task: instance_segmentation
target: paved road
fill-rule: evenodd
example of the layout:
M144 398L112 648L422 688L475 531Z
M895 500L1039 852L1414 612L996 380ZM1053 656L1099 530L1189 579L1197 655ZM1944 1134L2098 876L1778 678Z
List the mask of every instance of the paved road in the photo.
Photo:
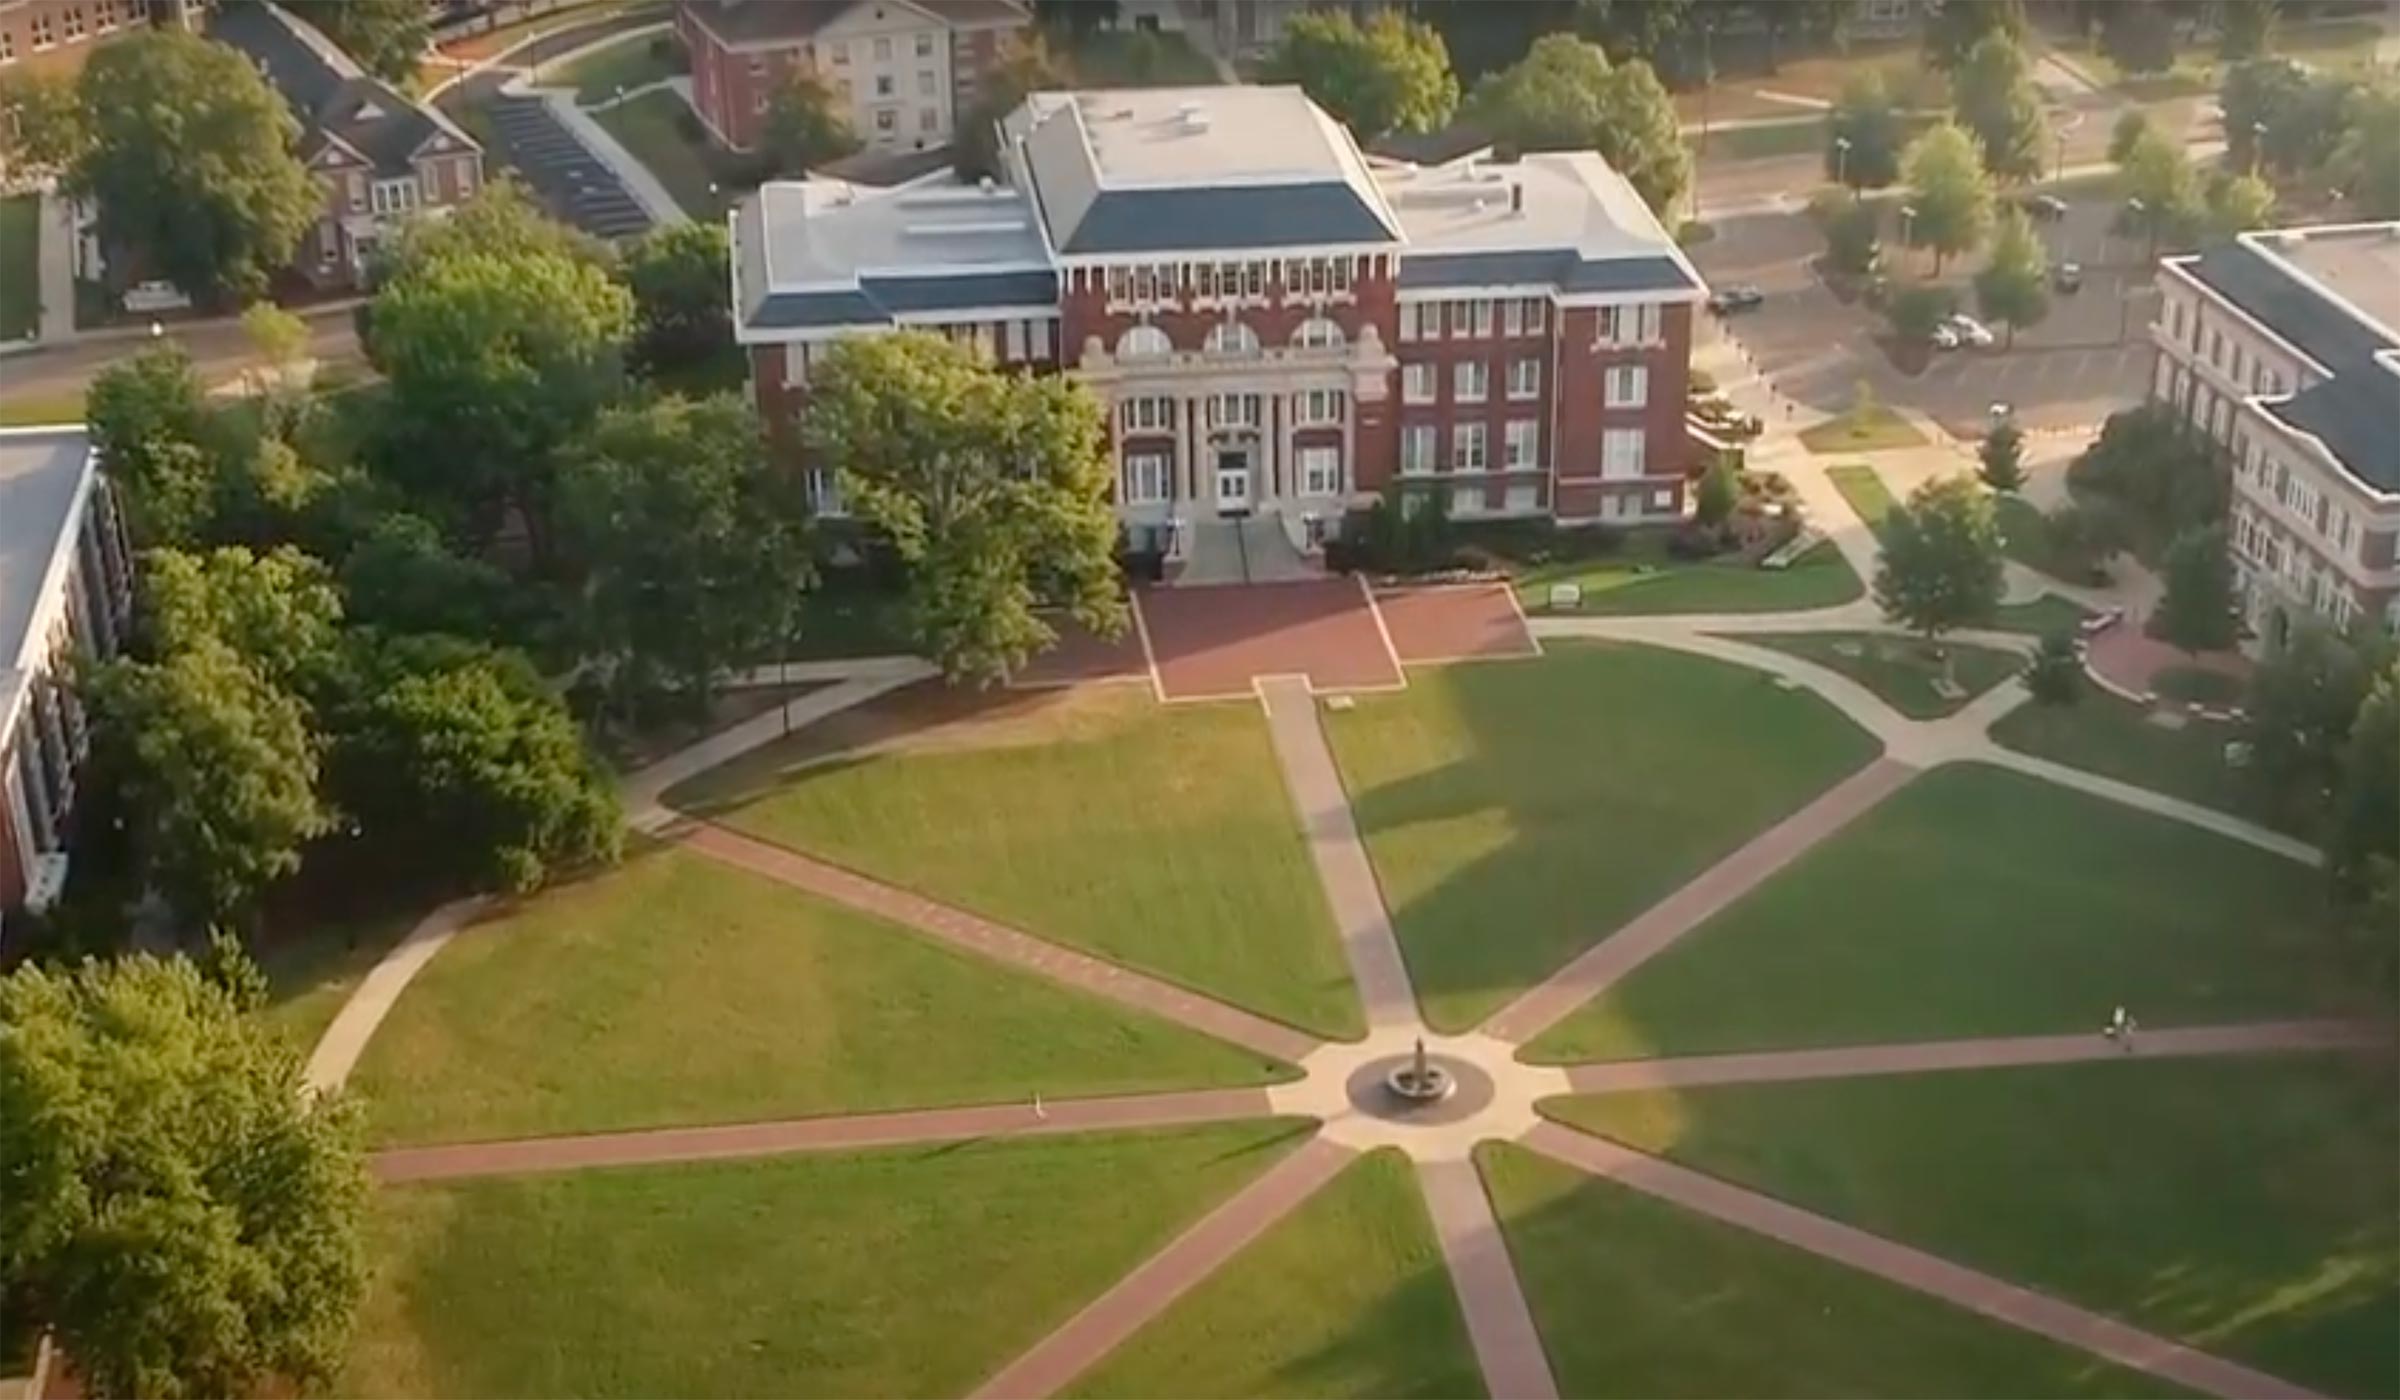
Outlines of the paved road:
M101 332L0 361L0 404L50 398L80 390L103 369L135 352L149 338L145 329L137 326ZM217 384L234 378L255 362L254 352L236 319L217 319L164 325L162 339L182 345L193 360L204 383ZM308 352L322 363L354 362L364 358L354 331L352 310L346 305L300 309L312 332Z

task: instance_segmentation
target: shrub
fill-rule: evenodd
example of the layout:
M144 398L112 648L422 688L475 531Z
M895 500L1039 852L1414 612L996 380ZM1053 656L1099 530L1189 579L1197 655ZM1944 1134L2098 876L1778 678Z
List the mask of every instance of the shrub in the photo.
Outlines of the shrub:
M2067 632L2054 632L2044 636L2025 674L2026 687L2037 703L2054 706L2072 705L2080 699L2084 685L2083 667L2074 635Z
M1666 551L1670 557L1681 560L1705 560L1723 552L1726 546L1724 534L1720 529L1694 522L1677 527L1667 538Z
M1912 285L1889 295L1886 311L1894 333L1907 342L1923 342L1930 339L1934 329L1957 308L1955 293L1950 289L1938 286Z
M1720 453L1706 469L1700 479L1695 498L1695 522L1711 528L1723 526L1740 499L1740 483L1732 462L1728 456Z

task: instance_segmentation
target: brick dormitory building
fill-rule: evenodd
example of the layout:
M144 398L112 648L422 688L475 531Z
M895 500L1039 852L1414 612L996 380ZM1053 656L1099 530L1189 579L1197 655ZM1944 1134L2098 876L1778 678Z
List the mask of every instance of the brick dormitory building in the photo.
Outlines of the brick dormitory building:
M1279 516L1292 542L1308 548L1348 509L1370 502L1396 477L1413 490L1442 492L1454 516L1547 516L1570 522L1662 520L1680 514L1692 451L1684 425L1688 358L1703 282L1629 184L1591 152L1534 155L1499 164L1486 151L1427 167L1365 158L1346 130L1293 87L1225 87L1036 94L1002 123L1004 179L974 188L939 178L883 191L825 179L767 184L732 215L734 315L763 417L790 451L814 359L840 339L912 326L976 343L1002 366L1072 373L1096 391L1110 415L1118 511L1136 546L1179 556L1193 531L1228 518ZM836 476L812 462L808 480L822 510L839 512Z

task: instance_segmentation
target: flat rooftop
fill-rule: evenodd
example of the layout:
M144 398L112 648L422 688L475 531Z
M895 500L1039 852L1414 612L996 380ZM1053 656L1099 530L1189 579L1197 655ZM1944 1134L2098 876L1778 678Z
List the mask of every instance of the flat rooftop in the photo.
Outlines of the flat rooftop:
M1035 93L1027 99L1036 124L1070 103L1081 110L1085 142L1102 188L1346 181L1360 173L1360 161L1347 136L1294 86L1215 86Z
M1530 154L1508 163L1469 158L1438 166L1376 164L1372 175L1399 218L1412 254L1548 248L1571 249L1589 258L1671 253L1675 243L1630 185L1593 152Z
M0 430L0 679L27 660L28 632L49 570L62 540L86 473L90 451L88 437L82 426Z
M2301 230L2282 238L2270 236L2264 240L2269 248L2366 316L2378 323L2387 336L2400 341L2400 223L2322 230Z
M740 229L764 256L756 268L761 280L745 290L753 294L849 281L863 275L935 268L958 271L1047 268L1048 260L1027 199L1005 185L986 190L936 177L924 183L886 189L822 179L761 185L753 207L763 216L755 230Z

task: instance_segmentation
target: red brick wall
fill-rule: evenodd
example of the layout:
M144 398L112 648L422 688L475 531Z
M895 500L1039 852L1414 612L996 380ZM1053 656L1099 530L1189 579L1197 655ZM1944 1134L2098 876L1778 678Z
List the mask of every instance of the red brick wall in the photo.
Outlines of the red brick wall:
M708 126L736 150L753 150L763 129L764 119L757 106L760 93L770 93L788 79L805 54L806 46L798 43L771 50L729 51L685 11L678 11L677 26L688 53L693 81L694 104ZM763 60L763 73L752 75L751 60Z
M1572 519L1602 515L1601 503L1611 492L1636 491L1645 495L1681 476L1691 462L1691 449L1683 424L1692 326L1690 306L1663 307L1660 345L1649 347L1607 347L1595 345L1599 311L1591 308L1569 308L1560 324L1557 360L1558 444L1553 456L1558 514ZM1645 430L1644 480L1601 485L1603 430L1637 425ZM1649 369L1647 405L1639 409L1604 408L1604 379L1607 369L1626 364L1642 364Z
M1062 359L1069 364L1080 362L1086 338L1096 335L1111 353L1125 330L1145 320L1165 331L1178 351L1198 351L1212 328L1226 318L1223 308L1195 307L1188 298L1142 315L1131 312L1110 313L1106 308L1105 281L1089 277L1078 290L1071 278L1062 294ZM1391 283L1387 277L1365 278L1354 286L1354 300L1325 306L1322 313L1341 327L1345 335L1355 341L1369 322L1373 324L1387 349L1394 344L1397 313ZM1286 346L1299 326L1319 312L1304 296L1286 300L1280 291L1270 291L1266 305L1243 305L1234 314L1257 334L1263 348Z
M787 386L785 382L785 362L786 346L769 344L749 346L754 401L760 418L766 429L775 456L782 460L796 461L799 450L798 421L806 399L805 386Z
M1555 392L1552 354L1558 310L1546 306L1545 331L1511 336L1503 332L1503 313L1498 300L1493 301L1488 334L1467 339L1458 333L1396 345L1401 364L1432 364L1436 380L1433 404L1403 404L1400 374L1395 374L1390 392L1400 422L1433 425L1437 433L1437 474L1449 471L1453 427L1465 423L1483 423L1486 437L1485 473L1491 474L1486 508L1501 509L1509 483L1523 484L1525 477L1504 474L1507 423L1530 418L1540 426L1535 461L1546 462ZM1508 365L1518 358L1533 358L1541 363L1538 396L1514 401L1507 397ZM1482 403L1454 401L1456 365L1470 360L1486 365L1487 393ZM1387 458L1397 471L1398 431L1395 425Z
M8 775L15 771L15 755L8 745L0 742L0 911L12 909L22 901L26 887L25 872L20 868L17 834L14 827L14 815L6 795Z

